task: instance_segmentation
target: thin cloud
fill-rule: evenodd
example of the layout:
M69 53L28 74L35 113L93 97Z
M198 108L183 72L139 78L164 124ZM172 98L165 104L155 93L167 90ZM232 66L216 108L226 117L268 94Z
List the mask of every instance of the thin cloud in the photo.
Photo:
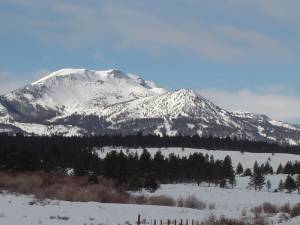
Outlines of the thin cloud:
M4 94L10 91L20 87L23 86L26 81L22 80L15 74L10 73L5 71L0 71L0 95L3 94Z
M0 71L0 95L7 93L14 90L22 87L25 85L30 83L43 77L50 72L47 70L42 69L32 73L28 74L12 73L13 72L4 71Z
M208 1L200 0L178 0L178 1L187 3L193 5L193 7L202 8L204 7L209 10L216 10L227 13L231 16L234 15L242 15L244 19L247 18L253 18L254 16L265 20L269 19L275 22L281 22L287 24L297 25L300 21L300 16L299 12L300 2L297 0L242 0L222 0L222 3L218 0L212 0Z
M272 91L269 93L264 92L262 93L255 93L249 90L241 90L233 92L223 90L209 89L199 90L199 93L212 101L219 106L231 111L240 110L257 113L260 114L264 114L274 119L283 121L298 122L299 124L300 118L300 98L299 96L280 93Z
M194 54L201 58L216 61L227 62L232 63L249 61L272 61L277 58L287 58L290 53L289 46L280 40L266 34L253 29L248 29L226 24L221 21L216 22L213 24L191 18L173 17L169 17L167 13L157 12L152 9L146 10L135 5L130 2L126 5L121 3L101 2L92 1L88 4L77 1L46 1L42 3L38 1L32 0L25 4L19 4L19 0L13 0L13 4L20 5L26 9L22 13L18 12L3 13L0 17L3 21L9 21L4 30L10 29L24 33L44 43L51 44L55 44L59 43L65 47L74 48L79 48L94 47L101 43L109 43L116 48L136 48L142 51L162 50L170 48L175 48L179 50ZM46 14L37 13L44 10L48 10ZM50 19L51 16L55 18Z

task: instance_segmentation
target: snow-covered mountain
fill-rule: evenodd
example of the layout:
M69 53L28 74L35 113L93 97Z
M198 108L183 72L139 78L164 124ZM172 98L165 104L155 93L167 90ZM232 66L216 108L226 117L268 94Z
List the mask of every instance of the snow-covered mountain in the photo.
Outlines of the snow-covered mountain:
M173 91L169 91L161 88L151 81L146 81L138 76L115 70L100 71L81 69L62 69L22 88L0 96L0 131L33 133L41 135L59 134L70 135L121 134L133 134L141 131L145 134L149 133L163 135L163 134L174 135L179 134L192 135L196 134L203 135L230 136L254 140L260 140L290 144L300 144L300 128L283 122L273 120L264 115L260 115L246 112L230 112L220 108L193 91L184 89Z

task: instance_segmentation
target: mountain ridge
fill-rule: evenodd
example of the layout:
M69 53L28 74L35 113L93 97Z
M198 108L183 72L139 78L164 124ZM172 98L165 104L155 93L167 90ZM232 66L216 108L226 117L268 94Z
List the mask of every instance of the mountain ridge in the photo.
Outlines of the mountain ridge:
M67 135L128 134L136 133L140 131L146 134L169 135L207 135L236 137L246 139L296 145L300 144L300 127L273 120L265 115L239 111L231 112L219 107L196 92L189 89L182 89L171 91L161 88L152 81L146 81L139 76L113 69L101 71L69 68L56 71L36 81L21 88L0 96L0 131L16 133L16 132L33 133L40 135L62 134Z

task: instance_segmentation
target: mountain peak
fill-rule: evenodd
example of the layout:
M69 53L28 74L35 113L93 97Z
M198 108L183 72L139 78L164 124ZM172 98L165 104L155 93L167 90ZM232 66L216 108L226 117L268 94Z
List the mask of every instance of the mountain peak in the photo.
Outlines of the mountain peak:
M121 71L116 69L102 70L81 69L73 68L64 68L51 73L44 77L32 83L31 85L46 85L46 86L55 84L59 81L64 82L61 80L84 81L94 82L101 81L106 81L110 82L114 80L119 81L123 80L133 84L135 83L138 85L144 86L146 88L160 88L152 81L146 81L139 76Z
M82 69L68 68L65 68L58 70L51 73L36 81L31 84L34 85L43 83L48 80L53 79L60 77L65 77L69 76L73 74L86 74L87 69Z
M177 89L179 90L175 90L174 93L178 94L176 95L185 96L197 97L199 96L194 90L190 89Z
M27 114L31 118L30 112L38 107L43 108L50 108L55 111L58 109L60 114L87 111L99 112L99 107L106 106L136 99L160 94L167 91L158 87L151 81L146 81L136 75L126 73L116 69L104 70L100 71L87 69L82 69L66 68L51 73L37 81L30 84L14 92L6 94L5 97L11 101L17 102L26 101L26 105L30 108L21 114ZM18 107L25 108L22 106L15 106Z
M182 89L170 91L160 88L153 82L144 80L140 76L113 69L100 71L87 69L66 68L54 72L35 82L20 89L11 92L0 97L0 127L8 127L13 132L35 133L43 135L47 134L62 133L67 135L102 134L131 134L141 131L146 133L175 135L179 133L186 135L208 135L237 137L245 139L270 141L285 144L300 144L300 129L294 126L269 119L267 116L245 112L229 112L217 106L212 102L203 97L195 91L190 89Z

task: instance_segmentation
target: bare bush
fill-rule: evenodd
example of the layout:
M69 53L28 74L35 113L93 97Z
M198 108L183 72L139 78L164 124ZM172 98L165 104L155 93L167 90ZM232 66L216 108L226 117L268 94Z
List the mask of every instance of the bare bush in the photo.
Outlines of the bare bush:
M209 205L209 209L212 210L213 210L217 207L216 206L214 203L210 203Z
M188 208L197 209L205 209L206 207L206 203L203 202L198 199L194 196L191 196L187 197L184 201L184 207Z
M176 203L174 199L168 196L161 195L159 196L152 196L147 199L147 203L151 205L169 206L176 206Z
M184 207L184 199L181 197L177 199L177 206L180 207Z
M137 195L139 196L134 196L130 198L130 202L128 203L133 204L138 204L140 205L145 204L145 203L147 199L147 197L143 195Z
M16 173L2 172L0 175L0 188L8 191L23 194L33 194L38 199L52 199L83 202L92 201L108 203L126 203L130 202L130 196L123 189L114 185L113 182L102 177L99 177L99 184L89 184L87 177L71 176L65 176L61 174L54 174L42 172L34 172Z
M300 216L300 204L296 204L298 205L293 206L291 210L290 215L292 218L295 217Z
M222 216L219 218L217 218L213 215L212 214L209 218L201 222L201 225L251 225L251 224L243 222L242 220L232 219L224 218L226 217Z
M247 217L247 211L244 207L241 212L241 216L243 217Z
M268 202L264 202L262 206L264 213L269 214L276 214L280 211L279 210L277 206L272 204Z
M262 206L257 206L255 207L250 210L254 215L256 217L260 217L263 212L263 210Z
M284 204L283 206L281 206L279 210L280 210L280 212L286 213L290 214L291 210L291 207L289 203Z
M253 219L253 225L269 225L269 223L266 217L261 215L258 216Z

